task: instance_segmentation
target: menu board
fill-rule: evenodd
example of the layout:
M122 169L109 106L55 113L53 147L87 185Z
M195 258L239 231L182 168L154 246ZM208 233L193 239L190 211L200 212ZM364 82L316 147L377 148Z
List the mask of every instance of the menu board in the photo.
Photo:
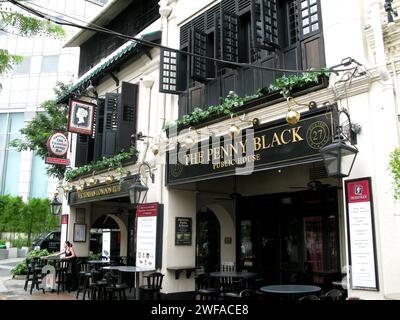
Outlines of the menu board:
M157 232L158 205L156 202L151 204L145 204L139 205L136 212L137 222L136 256L136 266L145 267L155 267L156 263Z
M376 253L372 199L371 182L371 178L363 178L361 179L345 181L346 188L347 214L349 245L349 256L351 268L350 283L352 289L378 290L378 282L376 262Z
M175 236L175 245L191 245L192 243L192 218L186 217L176 217Z

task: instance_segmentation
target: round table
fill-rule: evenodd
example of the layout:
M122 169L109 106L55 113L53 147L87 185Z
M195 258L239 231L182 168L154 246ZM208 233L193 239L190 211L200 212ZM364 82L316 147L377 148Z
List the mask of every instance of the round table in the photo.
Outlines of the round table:
M221 271L223 272L211 272L210 275L212 277L216 277L220 278L224 277L239 278L255 277L257 274L254 272L227 272Z
M309 294L313 294L321 292L321 288L317 286L305 285L301 285L291 284L289 285L275 285L265 286L260 288L260 291L264 293L290 297L291 299L295 299L296 297L301 295L303 296Z
M154 268L150 268L135 266L106 266L101 269L106 270L116 270L118 271L120 276L119 279L120 284L122 281L122 273L134 273L135 275L135 282L134 286L135 290L135 299L137 300L139 299L139 295L138 290L139 292L139 280L140 282L139 275L140 273L147 272L155 271L155 269Z

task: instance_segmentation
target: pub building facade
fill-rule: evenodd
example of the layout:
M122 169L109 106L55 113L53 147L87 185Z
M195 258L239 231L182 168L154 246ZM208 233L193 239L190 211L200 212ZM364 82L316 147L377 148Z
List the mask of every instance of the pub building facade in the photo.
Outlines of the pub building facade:
M76 168L135 146L137 153L116 169L100 170L72 179L69 183L73 188L64 204L64 236L72 240L78 216L82 211L87 230L114 230L117 235L111 238L113 255L127 256L130 264L153 266L165 274L162 292L175 297L195 290L194 268L210 272L220 269L224 263L232 263L238 271L248 270L258 273L259 285L296 283L320 285L326 291L346 275L343 286L348 288L348 296L370 299L383 299L392 292L400 291L399 265L400 215L394 198L389 166L389 155L399 143L398 96L398 20L391 21L380 0L359 1L296 0L150 1L112 1L92 23L165 46L151 48L140 42L127 42L97 33L82 30L66 44L81 47L80 77L66 99L79 95L78 99L96 104L94 132L91 136L70 133L73 147L69 156ZM327 67L333 67L329 77L321 75L317 82L294 88L288 100L278 91L269 92L268 88L275 79L291 74L288 70L320 70ZM157 217L156 232L146 262L139 244L145 227L139 220L145 214ZM129 198L129 189L139 178L149 189L141 206L133 205ZM89 236L85 241L74 243L78 255L87 256L90 249ZM97 98L75 93L90 85L96 86ZM331 176L338 162L348 169L346 174ZM340 147L339 159L334 157L333 146ZM226 112L221 102L232 103ZM181 119L177 130L172 124ZM324 159L321 151L331 152ZM210 107L208 115L201 112Z

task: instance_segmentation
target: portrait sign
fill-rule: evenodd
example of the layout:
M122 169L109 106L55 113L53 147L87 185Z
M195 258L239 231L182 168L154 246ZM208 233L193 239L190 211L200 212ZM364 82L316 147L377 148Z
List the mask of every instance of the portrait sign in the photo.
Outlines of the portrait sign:
M68 131L85 135L93 135L93 123L95 107L97 107L94 104L82 101L70 99L70 104L69 116L68 125Z
M85 223L85 208L76 208L76 220L75 218L76 223L83 224Z
M191 245L192 243L192 218L186 217L176 217L175 239L175 245Z
M76 242L86 242L86 224L79 224L75 223L74 226L73 241Z

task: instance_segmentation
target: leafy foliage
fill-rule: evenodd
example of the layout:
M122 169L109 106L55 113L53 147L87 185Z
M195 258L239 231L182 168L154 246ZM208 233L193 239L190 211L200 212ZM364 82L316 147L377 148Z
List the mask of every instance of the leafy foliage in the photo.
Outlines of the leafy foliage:
M59 131L62 132L67 132L68 114L68 106L65 104L57 104L55 100L47 100L40 106L46 111L42 113L38 113L34 119L24 128L19 131L24 135L24 140L16 139L10 142L10 146L17 148L18 151L35 150L37 154L44 159L48 155L47 142L48 138L54 133ZM58 165L49 165L47 168L47 174L59 179L63 179L66 167ZM60 96L69 89L69 85L58 82L56 87L54 90L58 98Z
M269 92L274 92L279 91L286 98L290 97L294 89L300 88L310 83L318 83L320 76L329 76L331 72L327 69L320 72L310 72L304 73L300 75L295 75L283 76L279 78L276 78L274 82L269 86Z
M26 37L39 36L53 37L57 39L66 39L66 33L63 28L46 20L36 19L36 18L27 16L23 14L2 8L0 3L0 30L11 30L13 34ZM6 49L0 49L0 75L7 71L11 71L14 65L22 62L24 57L10 54Z
M394 194L395 199L398 200L400 199L400 150L399 148L395 148L395 149L390 155L390 162L389 162L392 178L393 178Z
M30 252L27 259L25 259L18 264L17 266L12 269L11 268L11 273L13 276L20 275L26 275L28 270L27 269L27 268L28 259L40 257L49 255L49 253L46 248L42 250L34 250Z
M108 157L110 158L103 157L103 159L86 165L75 169L68 170L65 175L65 179L68 181L74 180L80 176L91 173L91 172L96 171L107 169L113 169L117 168L122 169L122 163L133 158L133 156L137 154L136 148L131 147L129 151L125 152L122 152L117 155L113 157Z
M198 124L212 117L224 115L228 116L233 114L232 109L235 107L240 106L249 101L257 98L261 96L261 92L258 92L254 95L251 96L239 97L235 92L231 91L225 99L220 98L222 100L221 104L217 105L210 106L206 109L199 108L195 108L193 112L182 117L175 122L166 126L167 128L175 127L180 128L184 126L189 126Z
M49 199L31 199L26 203L23 202L21 197L14 197L7 195L0 195L0 232L18 232L27 233L28 235L27 243L30 244L32 235L38 234L56 228L59 224L58 217L51 215L49 207Z

